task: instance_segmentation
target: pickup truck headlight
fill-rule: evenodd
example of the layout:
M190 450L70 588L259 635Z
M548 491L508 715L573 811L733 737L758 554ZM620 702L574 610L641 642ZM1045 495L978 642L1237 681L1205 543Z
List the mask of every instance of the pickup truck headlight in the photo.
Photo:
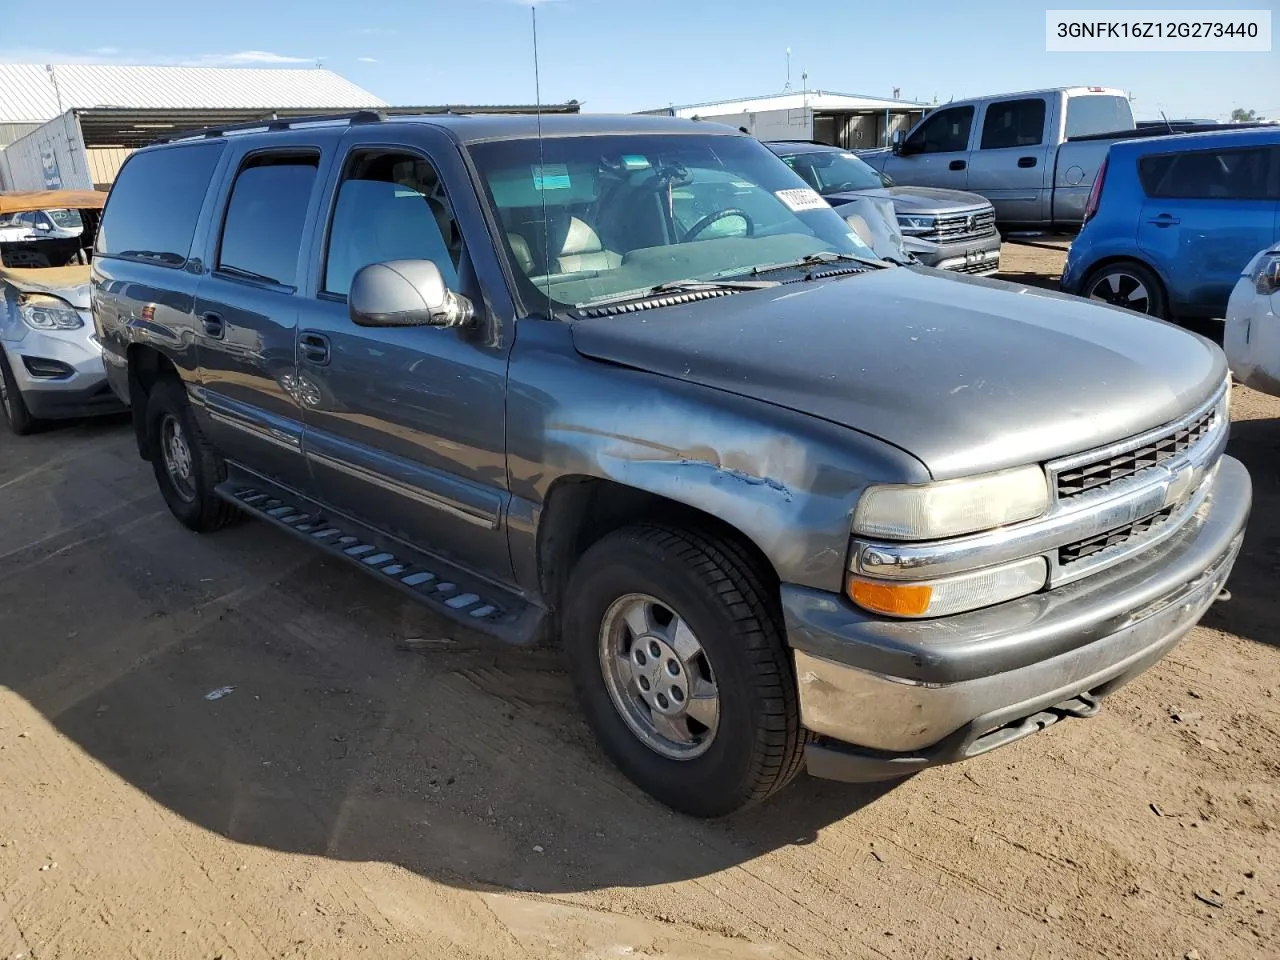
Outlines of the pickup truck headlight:
M897 219L903 234L911 236L920 236L933 232L936 226L936 218L932 216L910 215L898 215Z
M20 314L23 321L29 328L40 331L73 330L83 327L83 320L77 311L66 302L54 296L33 294L24 296L20 302Z
M849 597L862 608L875 613L902 618L938 617L963 612L997 604L1036 592L1044 586L1049 571L1044 557L1037 556L994 567L930 581L912 582L885 581L853 575L849 575L847 587Z
M878 485L869 487L860 498L854 513L853 532L860 535L896 540L933 540L986 530L1039 516L1049 508L1050 496L1046 475L1040 466L1028 466L979 476L926 484L904 485Z

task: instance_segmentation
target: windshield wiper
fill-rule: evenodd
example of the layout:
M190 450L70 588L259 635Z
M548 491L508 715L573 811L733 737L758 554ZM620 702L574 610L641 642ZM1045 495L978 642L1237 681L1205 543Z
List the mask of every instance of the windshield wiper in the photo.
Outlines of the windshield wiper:
M644 289L593 300L578 305L575 309L592 309L634 300L639 300L665 293L710 291L719 290L749 290L770 288L779 285L777 281L725 280L719 279L701 280L692 279L666 282Z
M887 264L883 261L850 254L831 251L822 251L806 255L796 260L772 264L758 266L749 271L750 275L755 275L787 269L793 269L807 266L843 262L852 262L862 264L877 269L887 268Z

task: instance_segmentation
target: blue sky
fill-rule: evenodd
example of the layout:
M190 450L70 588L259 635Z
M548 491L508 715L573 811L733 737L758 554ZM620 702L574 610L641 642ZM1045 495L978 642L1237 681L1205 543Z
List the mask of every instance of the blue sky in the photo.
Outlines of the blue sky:
M1138 117L1171 116L1224 117L1237 105L1280 117L1280 46L1269 53L1227 54L1168 53L1114 54L1045 53L1043 5L1014 0L902 3L831 0L806 6L778 0L539 0L538 9L543 100L580 99L592 111L625 111L780 91L786 79L786 47L792 50L792 83L798 90L805 70L810 88L888 96L896 86L906 98L929 101L1066 84L1099 84L1128 90ZM141 0L117 0L110 7L74 0L59 3L57 43L37 41L50 33L50 14L43 5L0 0L5 8L0 36L0 61L307 65L318 61L394 104L532 102L534 94L528 1L514 0L371 0L337 3L327 0L220 0L215 6ZM1050 8L1152 8L1141 0L1119 4L1054 1ZM1280 29L1276 0L1234 0L1232 6L1273 10L1273 29ZM1214 4L1163 0L1158 7L1206 8ZM84 25L82 44L74 40L76 23Z

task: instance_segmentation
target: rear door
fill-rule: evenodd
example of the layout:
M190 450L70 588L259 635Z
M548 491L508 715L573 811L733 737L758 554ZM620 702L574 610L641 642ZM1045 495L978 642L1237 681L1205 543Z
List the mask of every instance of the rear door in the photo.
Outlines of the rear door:
M1269 146L1236 147L1207 145L1194 149L1140 157L1137 167L1145 196L1138 226L1138 245L1163 275L1169 287L1175 314L1222 316L1233 287L1243 268L1258 251L1275 242L1277 223L1277 149Z
M975 107L971 106L941 108L930 115L904 140L900 153L887 161L885 169L894 180L901 184L959 189L967 189L970 139L973 126Z
M1048 132L1052 118L1052 104L1046 97L1038 96L1010 100L989 102L985 105L977 144L970 157L967 188L988 198L993 204L998 222L1041 222L1047 215L1046 191L1050 188L1053 164L1053 146Z
M303 426L296 386L295 336L298 322L298 291L304 242L318 213L322 169L337 135L317 130L272 136L269 147L254 149L252 144L232 161L205 254L209 268L197 290L195 313L200 377L211 437L227 458L297 490L307 488L308 472L300 449Z

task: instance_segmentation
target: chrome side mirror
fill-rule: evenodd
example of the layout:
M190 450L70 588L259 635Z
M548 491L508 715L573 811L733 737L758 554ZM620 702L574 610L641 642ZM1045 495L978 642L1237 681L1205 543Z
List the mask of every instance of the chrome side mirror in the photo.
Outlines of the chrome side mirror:
M420 326L459 327L468 325L474 317L474 309L467 298L450 290L436 264L428 260L398 260L366 265L354 274L348 296L349 315L356 325L368 327L403 327Z

